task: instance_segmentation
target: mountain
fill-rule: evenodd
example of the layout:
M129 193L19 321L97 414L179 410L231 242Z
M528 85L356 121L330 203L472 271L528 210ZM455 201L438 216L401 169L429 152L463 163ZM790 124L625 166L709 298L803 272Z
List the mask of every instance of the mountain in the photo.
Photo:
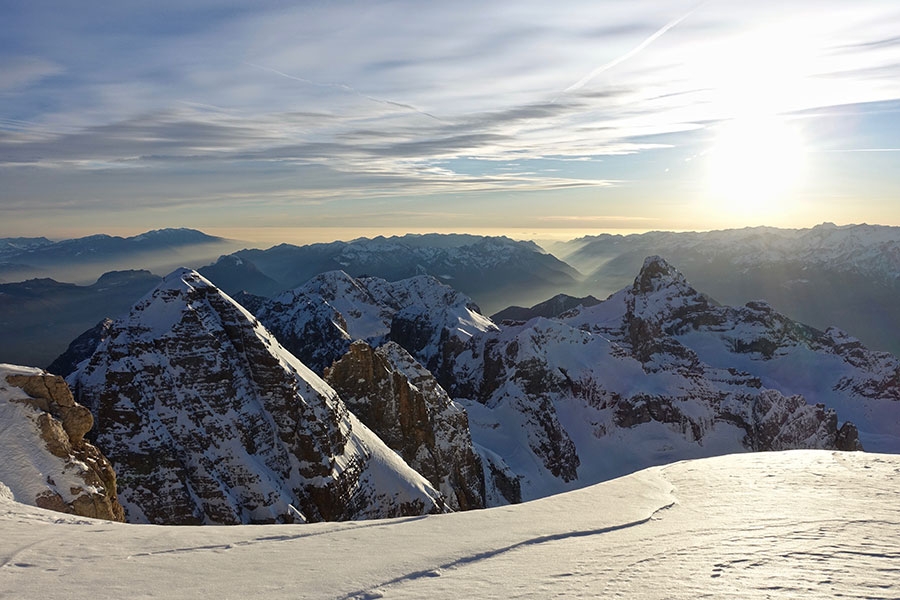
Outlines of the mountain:
M559 294L547 300L528 308L517 306L511 306L492 315L491 320L495 322L500 322L505 320L520 321L527 321L536 317L555 318L566 312L581 306L588 307L598 304L600 300L591 295L580 298L564 294Z
M258 295L265 297L273 295L284 290L284 286L262 272L251 262L235 255L226 255L220 257L215 263L199 268L198 272L211 281L215 281L217 286L224 290L228 290L234 296L247 290L252 290Z
M92 356L70 378L81 402L91 408L97 422L96 444L107 453L119 476L120 497L129 522L181 524L233 524L362 519L423 514L445 510L441 495L351 414L336 392L279 344L255 318L196 272L179 268L134 306L128 316L115 322Z
M676 264L695 285L723 303L734 305L764 299L780 312L800 321L821 329L835 325L857 337L870 347L900 355L900 338L895 334L900 325L900 228L862 224L841 226L826 223L809 229L782 229L763 227L705 232L651 232L646 234L589 236L555 247L561 257L587 275L586 289L594 293L615 290L627 284L647 255L659 255Z
M233 273L225 274L227 265L217 265L216 274L209 268L200 269L202 273L221 285L228 294L243 290L260 295L269 295L268 284L258 285L254 278L242 276L249 262L258 271L281 284L282 289L295 288L321 273L340 269L354 277L366 275L393 281L424 274L431 275L461 292L474 298L489 310L495 310L513 302L536 301L550 293L576 286L580 276L576 270L544 251L532 242L514 241L505 237L427 234L396 237L361 238L350 242L337 242L299 246L284 244L265 250L242 250L234 254L243 261L240 265L231 265Z
M466 411L452 401L430 373L396 342L389 342L375 350L362 340L351 344L348 353L326 370L325 379L337 392L354 414L447 498L448 506L454 510L468 510L485 507L485 475L481 460L472 444Z
M717 306L691 287L680 273L659 257L648 258L633 284L598 305L574 310L557 319L540 318L472 337L461 351L455 351L443 380L451 397L467 409L474 442L500 456L521 479L523 500L538 497L610 478L654 464L731 452L807 448L859 449L856 425L838 422L838 415L857 423L862 444L883 451L900 451L900 403L896 399L900 386L898 362L888 354L871 352L836 330L822 332L797 324L759 304L737 309Z
M123 237L100 234L54 242L50 242L45 238L0 238L0 262L20 262L35 266L85 263L100 259L105 260L114 255L124 255L175 249L186 246L205 244L217 244L227 241L222 238L211 236L196 230L182 228L153 230L131 237Z
M98 449L83 438L94 424L90 411L75 402L71 392L62 378L37 369L0 363L0 480L0 487L4 486L16 501L63 513L109 520L123 521L123 510L117 499L116 476L110 463Z
M72 341L64 353L60 355L48 366L47 370L65 377L76 371L79 363L91 357L99 345L108 336L113 324L113 319L105 318L92 328L86 331Z
M77 336L107 317L117 317L126 312L132 304L159 283L161 278L147 271L120 271L105 273L93 285L83 286L46 279L37 279L16 283L0 284L0 361L35 366L46 366L66 350L66 346Z
M232 241L209 235L197 230L182 228L152 230L132 237L124 237L101 234L52 242L44 238L0 238L0 278L7 280L23 280L29 278L52 278L86 284L105 271L135 269L170 269L176 263L193 263L202 264L225 251L231 251L236 244Z
M392 283L374 278L353 278L342 272L326 273L278 299L261 303L257 315L283 343L320 366L337 359L359 338L376 347L394 341L432 373L446 392L467 411L473 444L485 466L486 503L535 498L618 476L653 464L738 451L798 448L859 449L858 434L876 450L900 449L895 431L900 429L900 403L893 400L900 389L896 360L887 354L871 352L836 329L821 332L792 321L759 303L736 309L721 306L690 286L681 274L661 258L648 258L632 285L597 305L576 307L555 318L537 317L526 322L507 322L498 328L463 296L425 276ZM357 397L368 397L369 377L346 378ZM838 422L838 415L864 426L861 435L853 423ZM385 378L392 369L383 367L378 378Z
M662 599L667 598L899 598L896 496L900 493L900 455L817 451L793 451L723 456L656 467L571 493L500 509L364 523L325 523L300 528L290 525L180 528L109 523L54 514L13 502L0 490L0 537L3 541L0 597L90 600L105 596L127 597L152 594L170 598L264 598L274 600L305 598L518 598L577 597Z
M285 347L319 374L348 351L351 341L364 340L376 346L390 339L397 341L430 370L437 371L445 353L453 345L479 332L498 329L467 296L429 276L422 275L394 282L375 277L352 277L342 271L332 271L317 276L303 285L271 299L252 302L255 314Z
M16 278L19 272L27 272L31 270L30 266L16 262L17 257L35 251L53 244L52 241L44 237L10 237L8 238L0 238L0 283L4 282L4 279L9 279Z

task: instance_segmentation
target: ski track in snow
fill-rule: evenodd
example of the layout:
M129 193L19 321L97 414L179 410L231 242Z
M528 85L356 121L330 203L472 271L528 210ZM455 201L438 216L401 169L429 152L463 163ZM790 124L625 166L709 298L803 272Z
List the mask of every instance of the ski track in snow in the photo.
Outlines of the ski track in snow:
M505 547L462 557L438 567L416 572L401 576L376 587L380 589L425 577L436 577L448 570L471 565L480 561L491 559L505 553L529 546L533 546L577 538L601 535L608 533L641 525L653 519L656 513L671 508L676 503L672 502L654 511L649 517L624 524L583 531L575 531L538 537L521 541ZM364 598L383 597L383 592L366 592L360 591L346 595L345 600Z
M545 598L550 596L620 598L900 598L900 456L820 451L793 451L737 455L682 462L654 468L592 487L515 506L446 515L379 521L301 525L214 527L169 527L124 525L58 515L0 498L0 598L192 598L224 600L231 598Z

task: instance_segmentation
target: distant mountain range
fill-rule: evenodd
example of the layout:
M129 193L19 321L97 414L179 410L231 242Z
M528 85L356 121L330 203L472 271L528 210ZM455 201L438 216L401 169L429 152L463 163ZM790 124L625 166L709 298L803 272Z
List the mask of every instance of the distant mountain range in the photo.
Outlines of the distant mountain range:
M117 317L126 312L133 303L159 283L161 278L147 271L122 271L106 273L92 285L82 286L46 279L34 279L19 283L0 284L0 362L45 367L66 348L67 344L80 334L106 317Z
M536 300L579 285L579 272L529 242L519 242L501 237L432 234L368 239L303 246L280 245L266 250L244 250L222 257L198 271L228 293L236 296L243 292L269 297L304 284L318 274L339 269L355 276L369 275L392 281L420 275L430 275L473 297L489 311L521 300ZM105 275L98 283L85 286L59 283L49 278L0 285L0 361L46 367L74 337L107 317L117 318L137 299L152 288L160 278L145 271L146 283L134 280L132 285L98 295L108 281L122 279L122 274ZM58 243L6 241L17 247L8 256L43 264L48 268L71 273L99 257L117 264L141 263L135 248L177 248L185 252L200 245L209 250L221 248L220 240L192 230L162 230L124 239L101 235Z
M633 283L600 303L581 302L556 316L493 324L467 297L427 275L391 282L376 277L354 278L341 271L328 272L272 300L250 296L253 315L192 270L175 271L120 319L80 346L84 358L68 380L99 423L95 441L119 472L120 499L131 521L173 523L291 522L293 506L310 520L405 514L515 503L581 487L656 464L735 452L808 448L900 452L900 362L890 354L873 352L837 328L822 331L796 323L760 301L734 308L713 303L661 257L647 257ZM325 382L288 351L291 347L324 372ZM402 489L419 490L398 504L389 501ZM365 474L371 459L381 465L378 478ZM395 454L389 460L380 448L383 441ZM301 470L319 464L322 472Z
M320 273L341 270L354 277L367 275L393 281L426 274L436 278L473 298L488 312L500 309L514 301L535 302L555 293L578 287L580 280L579 272L531 242L515 241L508 238L457 234L428 234L389 237L363 238L352 241L298 246L284 244L265 250L242 250L198 270L231 294L243 291L265 296L301 285Z
M647 255L660 255L676 266L698 287L717 300L729 304L741 304L754 300L765 300L778 310L796 319L822 329L836 325L858 337L870 346L900 355L900 253L900 228L865 224L841 226L826 223L809 229L782 229L767 227L689 233L655 232L623 236L607 234L580 238L554 248L558 255L585 274L584 289L596 294L602 290L615 290L627 283Z
M835 325L864 341L867 346L900 354L900 278L900 228L863 225L839 226L825 224L809 229L753 228L700 233L654 232L630 236L606 235L585 237L553 247L559 258L530 243L499 237L430 234L368 239L303 246L281 245L264 250L247 249L202 262L192 250L202 248L208 254L224 247L215 238L192 230L161 230L127 238L97 236L55 243L42 238L7 238L0 243L2 261L46 261L46 269L69 275L57 280L75 281L82 267L102 255L120 264L141 265L147 255L134 249L170 247L167 261L199 267L200 272L219 287L244 302L252 302L245 293L269 298L302 285L320 273L340 270L353 277L373 276L393 282L418 275L430 275L472 298L485 314L494 314L497 320L526 320L534 316L555 316L583 301L590 304L629 284L647 255L660 255L684 272L691 281L716 301L737 305L763 299L780 312L821 329ZM127 297L125 289L114 303L47 279L0 286L1 321L7 326L0 333L0 360L44 366L54 359L74 336L106 317L117 317L152 284Z
M44 237L30 238L0 238L0 281L14 281L32 277L53 277L66 281L78 281L93 280L105 270L142 268L153 269L168 265L168 270L180 261L187 262L197 256L209 257L233 247L234 243L222 238L208 235L196 230L183 228L150 231L131 237L123 237L101 234L53 242Z

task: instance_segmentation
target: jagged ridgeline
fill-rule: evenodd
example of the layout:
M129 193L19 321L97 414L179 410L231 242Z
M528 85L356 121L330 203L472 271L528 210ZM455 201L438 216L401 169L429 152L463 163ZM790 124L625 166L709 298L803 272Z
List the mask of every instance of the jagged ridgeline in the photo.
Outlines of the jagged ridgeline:
M183 268L168 275L160 285L134 306L128 316L114 323L90 359L71 378L80 400L92 409L97 421L96 443L106 451L119 476L120 498L130 522L181 524L319 521L415 515L445 510L441 495L348 411L346 405L328 385L290 354L251 315L197 273Z
M241 296L275 336L327 378L341 396L289 352L243 308L193 271L179 270L134 307L130 315L105 329L95 353L70 380L98 420L97 442L120 471L120 493L130 520L157 522L259 522L359 518L492 506L532 499L602 481L655 464L735 452L800 448L900 450L900 363L890 354L873 352L840 330L819 331L790 320L759 301L735 308L720 305L691 287L679 271L657 256L646 259L634 283L599 303L593 298L549 302L551 316L494 324L465 296L427 275L393 282L373 277L354 278L341 271L326 273L272 300Z

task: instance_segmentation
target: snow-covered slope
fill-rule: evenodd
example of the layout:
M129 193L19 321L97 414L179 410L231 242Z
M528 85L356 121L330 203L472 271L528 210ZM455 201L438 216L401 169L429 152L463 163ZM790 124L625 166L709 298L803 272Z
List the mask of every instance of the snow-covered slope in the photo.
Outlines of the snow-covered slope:
M628 344L642 359L645 369L655 369L655 361L676 359L686 366L699 362L714 368L749 374L767 388L777 389L786 395L802 395L809 403L822 403L856 425L863 445L870 451L900 452L900 360L888 353L870 351L857 340L833 327L823 332L788 319L763 302L752 302L742 307L717 306L690 286L681 273L658 257L648 258L634 286L617 294L601 305L585 309L566 319L567 324Z
M34 368L0 364L0 487L4 487L13 498L20 502L60 512L121 521L123 517L123 510L117 499L115 474L108 460L83 437L93 425L90 411L74 402L71 392L62 378Z
M255 313L289 350L319 373L347 352L351 340L364 340L376 346L390 338L398 341L421 362L434 370L440 361L443 348L455 340L465 340L479 332L496 331L496 327L469 298L432 277L418 276L394 282L375 277L354 278L341 271L333 271L317 276L302 286L262 303Z
M97 444L109 455L119 476L120 494L129 521L174 524L318 521L396 516L443 510L442 498L430 485L353 416L330 387L281 346L257 320L196 272L181 268L167 276L159 286L134 306L127 317L114 323L92 357L71 378L82 402L93 410L97 421Z
M481 511L363 523L185 528L128 525L69 518L18 504L0 495L0 597L68 600L157 597L204 599L239 598L503 598L589 597L658 598L896 598L900 596L897 495L900 491L900 456L816 451L794 451L726 456L657 467L585 489L529 503Z
M804 384L803 371L790 383L790 364L782 364L783 378L776 378L776 361L754 361L752 353L713 352L712 346L728 336L743 335L745 328L732 316L753 310L716 307L689 286L682 275L660 258L648 258L633 285L600 304L568 313L559 319L540 318L475 337L450 361L453 377L447 391L468 410L474 442L500 456L520 476L523 499L534 498L593 483L655 464L740 451L800 448L858 448L854 425L837 421L848 418L839 409L862 419L873 410L880 422L865 419L867 440L878 446L900 415L900 403L891 399L896 385L889 357L857 349L858 361L824 344L804 349L801 356L813 369L832 370L846 387L825 395ZM778 357L794 347L784 330L814 333L771 312L768 325L761 321L754 335L746 340L748 352L759 343ZM878 447L900 450L897 436ZM756 363L773 367L767 372L753 370ZM851 390L872 389L872 398ZM847 360L841 372L832 365Z

